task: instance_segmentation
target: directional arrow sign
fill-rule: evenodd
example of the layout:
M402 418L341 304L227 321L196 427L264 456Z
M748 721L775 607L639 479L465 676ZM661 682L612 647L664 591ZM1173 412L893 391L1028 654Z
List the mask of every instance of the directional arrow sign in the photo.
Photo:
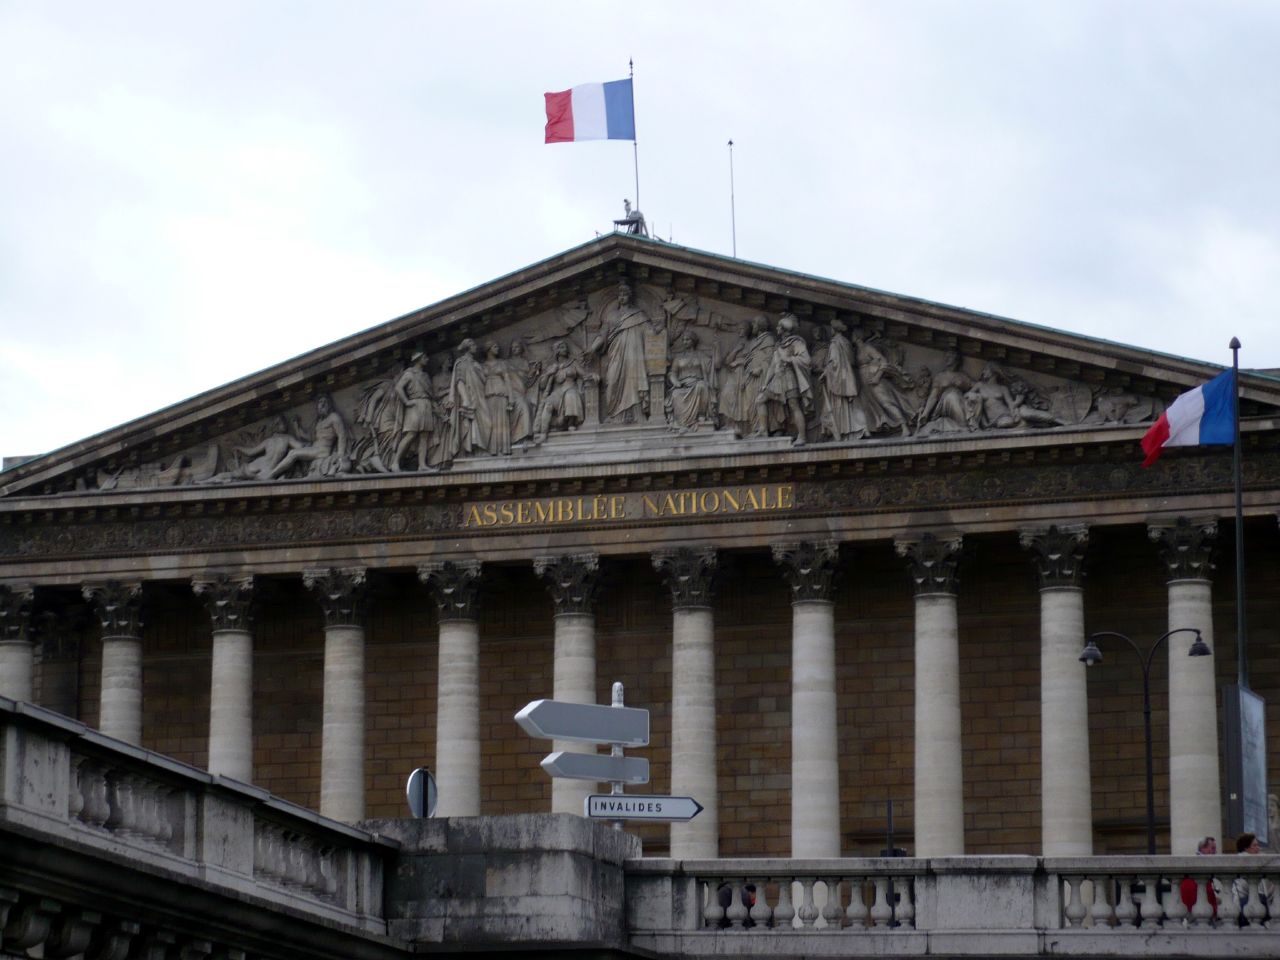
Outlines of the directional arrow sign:
M584 800L584 813L587 818L615 820L641 820L679 822L691 820L705 808L691 797L651 795L598 795L592 794Z
M601 754L588 754L557 751L550 754L541 761L541 766L550 776L601 782L617 782L642 784L649 782L649 763L645 758L619 757Z
M649 742L649 711L644 709L575 703L545 699L530 702L516 714L515 720L526 732L535 737L627 746L646 746Z

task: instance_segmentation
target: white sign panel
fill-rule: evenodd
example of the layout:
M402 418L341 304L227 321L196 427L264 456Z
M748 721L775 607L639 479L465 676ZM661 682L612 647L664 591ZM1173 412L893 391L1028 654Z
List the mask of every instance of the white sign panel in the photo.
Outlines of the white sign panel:
M515 719L522 729L534 737L629 746L644 746L649 744L649 711L644 709L575 703L545 699L530 702L516 714Z
M584 813L587 818L615 820L638 820L680 822L691 820L704 809L695 799L685 796L637 795L618 794L614 795L589 795L584 802Z
M615 782L641 784L649 781L649 763L645 758L619 757L601 754L588 754L557 751L550 754L541 761L541 766L550 776L604 782Z

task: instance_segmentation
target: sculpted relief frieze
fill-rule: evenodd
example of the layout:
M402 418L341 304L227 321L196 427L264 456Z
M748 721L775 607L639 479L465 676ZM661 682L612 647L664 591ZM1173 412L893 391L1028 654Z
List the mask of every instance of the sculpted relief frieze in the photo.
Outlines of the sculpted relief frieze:
M395 504L314 508L234 515L82 520L74 523L43 512L24 522L0 517L0 561L215 552L405 541L428 541L476 536L500 548L502 537L575 530L605 532L613 528L696 525L705 537L705 525L789 521L807 516L826 518L893 511L950 510L964 506L997 507L1054 501L1166 496L1229 491L1231 483L1229 458L1205 456L1173 459L1160 471L1142 470L1136 463L1080 462L1065 470L1060 462L940 467L899 475L870 474L800 482L775 482L746 485L429 504ZM1280 472L1280 451L1266 451L1250 456L1245 469L1245 487L1267 482ZM776 537L778 530L760 526L761 537Z
M491 338L460 337L452 346L428 352L406 343L404 359L363 382L312 395L305 404L252 420L231 433L157 461L99 468L80 480L81 488L103 490L307 479L446 470L456 463L486 460L486 467L515 464L566 450L565 437L593 438L567 454L588 462L607 443L638 442L659 446L678 436L683 448L702 442L748 447L755 440L784 438L792 444L856 444L867 439L924 438L1083 425L1128 425L1151 421L1163 410L1160 400L1148 396L1094 387L883 337L852 316L802 320L793 314L763 314L746 306L700 300L694 293L624 282L514 323Z

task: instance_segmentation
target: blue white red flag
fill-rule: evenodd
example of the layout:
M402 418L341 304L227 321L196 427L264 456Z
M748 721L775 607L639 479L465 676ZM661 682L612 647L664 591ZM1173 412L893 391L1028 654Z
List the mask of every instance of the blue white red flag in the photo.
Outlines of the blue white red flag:
M1213 379L1177 397L1144 436L1141 443L1145 456L1143 467L1150 467L1168 446L1233 445L1235 441L1235 379L1233 370L1227 370Z
M545 143L553 143L608 139L635 140L635 130L632 79L580 85L564 91L545 93L546 114Z

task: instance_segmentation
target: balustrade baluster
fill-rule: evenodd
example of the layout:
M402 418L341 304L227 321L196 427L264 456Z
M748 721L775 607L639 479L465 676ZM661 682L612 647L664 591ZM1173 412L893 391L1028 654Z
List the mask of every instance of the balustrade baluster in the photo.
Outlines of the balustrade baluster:
M1163 906L1165 917L1165 926L1182 926L1189 912L1182 899L1180 881L1176 878L1170 877L1170 891L1164 898Z
M767 902L766 878L749 879L748 884L754 887L755 892L749 915L754 924L754 929L758 932L769 928L772 917L772 911Z
M1235 928L1241 915L1242 909L1238 896L1240 889L1238 885L1238 878L1229 878L1223 881L1222 889L1219 899L1218 913L1221 924L1225 929Z
M803 896L802 903L798 911L799 919L805 928L812 928L819 914L814 899L814 887L817 879L811 876L797 879L802 886Z
M740 930L745 928L745 921L749 914L748 907L743 903L744 881L734 881L729 884L730 894L730 901L725 914L731 928Z
M914 907L911 878L905 877L894 878L891 885L894 895L893 905L896 920L902 928L914 928Z
M1163 916L1163 912L1159 896L1159 876L1148 876L1143 878L1144 890L1141 906L1142 929L1157 929Z
M791 877L776 878L779 890L779 900L774 912L776 929L793 929L796 912L791 900L791 886L793 881Z
M1266 915L1266 906L1262 901L1259 889L1260 885L1258 876L1252 876L1247 879L1248 893L1248 898L1243 910L1243 914L1248 924L1248 929L1261 929Z
M1133 878L1128 876L1119 876L1113 879L1117 886L1117 898L1115 912L1120 928L1125 929L1136 927L1138 919L1138 913L1132 899L1132 888Z
M1194 880L1196 887L1196 899L1191 909L1189 924L1194 927L1201 928L1211 926L1214 912L1213 906L1208 899L1212 888L1213 878L1199 877Z
M1084 877L1072 876L1063 876L1063 882L1066 886L1065 896L1066 902L1064 913L1070 927L1075 928L1082 926L1086 911L1081 898L1081 885Z
M1093 878L1093 902L1090 912L1094 929L1110 926L1115 918L1109 898L1109 892L1112 886L1109 878L1104 875L1098 875Z
M849 904L846 911L847 924L854 930L861 931L865 929L869 913L864 897L864 885L866 881L864 877L852 877L847 880L850 893Z
M874 927L889 927L893 917L893 909L889 902L889 881L887 877L874 877L875 900L870 912Z
M707 880L703 882L704 894L704 903L703 916L705 925L714 928L719 928L721 922L725 916L725 909L719 903L719 892L720 882L716 880Z
M839 878L829 876L825 881L827 898L821 913L824 922L828 930L839 930L842 924L843 911L841 901L841 883Z

